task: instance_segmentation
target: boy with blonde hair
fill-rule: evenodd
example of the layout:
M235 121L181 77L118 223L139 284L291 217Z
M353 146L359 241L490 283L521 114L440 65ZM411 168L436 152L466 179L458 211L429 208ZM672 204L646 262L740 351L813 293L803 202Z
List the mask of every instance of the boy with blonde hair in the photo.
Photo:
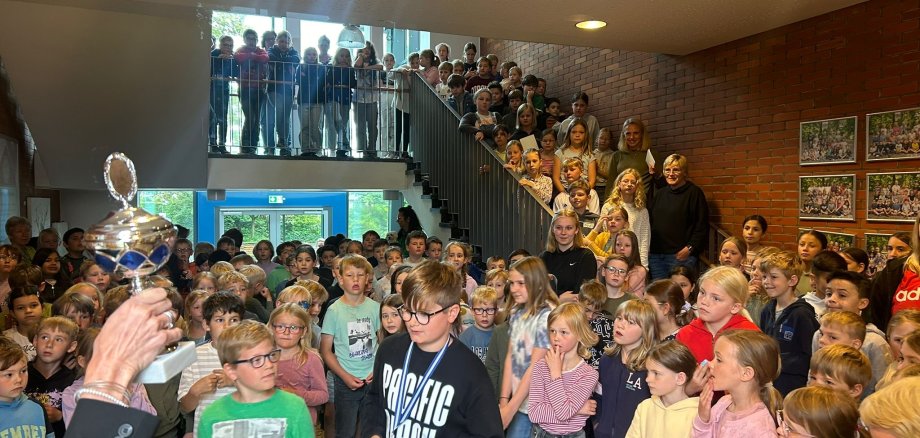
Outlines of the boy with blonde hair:
M379 303L369 299L365 294L368 282L373 274L373 268L363 256L351 254L343 257L339 265L339 279L343 295L329 306L322 322L320 352L325 363L334 376L335 428L337 435L350 437L355 435L361 405L365 402L369 385L376 377L373 372L374 358L377 348L377 332L380 328ZM365 429L364 434L369 435Z
M774 381L774 386L784 395L795 389L806 386L812 351L810 343L819 326L814 309L804 298L796 297L796 286L803 275L804 264L797 255L789 251L784 251L765 257L761 260L762 284L764 290L771 299L761 311L760 326L762 331L777 340L780 348L781 369L779 377Z
M857 349L861 348L866 336L866 324L862 318L854 313L842 311L833 311L824 314L820 320L820 328L818 332L818 345L822 348L827 346L836 344L847 345Z
M451 331L460 316L462 278L457 270L445 264L429 261L423 263L409 273L402 286L404 305L399 311L408 331L391 336L383 341L374 364L371 388L361 412L363 436L465 436L498 437L503 436L501 419L495 405L495 396L484 366L475 354L451 336Z
M598 335L598 343L588 349L591 354L591 358L585 361L597 370L601 359L604 353L604 349L613 342L613 321L604 311L605 304L608 298L606 287L599 282L594 280L583 283L579 291L577 300L584 308L588 320L594 333Z
M254 313L258 316L260 322L267 323L271 312L274 308L271 295L265 286L266 274L262 268L253 264L242 266L238 272L247 278L247 286L245 302L247 311Z
M248 300L253 298L249 294L249 281L245 275L236 271L228 271L218 277L217 288L220 291L226 291L238 296L245 306ZM244 319L262 321L257 313L250 311L247 306L241 315Z
M226 329L217 342L216 348L223 372L233 383L237 391L224 396L207 407L201 417L198 436L203 438L262 434L290 438L308 437L314 435L313 425L305 403L301 397L276 388L276 364L281 356L281 350L275 347L271 331L263 324L252 321L244 321L237 325Z
M563 189L556 197L553 203L553 211L557 212L567 208L572 208L569 191L570 185L576 181L586 181L584 163L580 158L569 158L562 162L561 167L561 181ZM587 204L587 210L595 214L600 214L600 204L598 195L594 189L589 188Z
M474 291L470 300L471 305L469 310L473 313L474 319L474 324L468 327L460 334L459 339L484 362L490 342L496 314L498 310L498 293L494 288L487 286L479 286Z
M872 378L872 369L868 358L858 349L847 345L835 344L823 347L813 354L810 364L808 386L823 386L842 391L859 401L866 386Z
M0 436L45 437L52 430L47 421L44 410L36 401L32 400L24 393L24 388L28 383L27 358L25 353L18 344L4 336L0 336Z
M73 383L76 377L74 371L63 365L64 360L76 350L77 342L76 338L79 330L78 326L68 318L60 316L43 319L39 324L33 343L38 353L34 361L29 364L28 373L28 383L25 387L25 393L40 402L43 406L56 436L64 436L65 430L62 408L63 393L65 389Z

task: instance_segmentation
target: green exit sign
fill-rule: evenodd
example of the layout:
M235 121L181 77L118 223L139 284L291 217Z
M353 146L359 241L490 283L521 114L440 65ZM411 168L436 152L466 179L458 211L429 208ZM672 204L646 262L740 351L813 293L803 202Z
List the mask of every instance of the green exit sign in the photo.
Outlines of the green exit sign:
M280 195L270 195L268 200L269 204L283 204L284 202L284 196Z

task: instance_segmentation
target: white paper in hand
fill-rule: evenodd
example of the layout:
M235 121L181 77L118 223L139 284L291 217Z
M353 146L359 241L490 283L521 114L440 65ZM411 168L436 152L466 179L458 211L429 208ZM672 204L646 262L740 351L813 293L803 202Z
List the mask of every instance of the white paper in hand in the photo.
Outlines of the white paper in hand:
M646 161L647 165L651 168L655 167L656 162L654 158L650 149L647 152L646 157Z
M532 148L537 149L538 147L535 135L530 135L520 139L524 152Z

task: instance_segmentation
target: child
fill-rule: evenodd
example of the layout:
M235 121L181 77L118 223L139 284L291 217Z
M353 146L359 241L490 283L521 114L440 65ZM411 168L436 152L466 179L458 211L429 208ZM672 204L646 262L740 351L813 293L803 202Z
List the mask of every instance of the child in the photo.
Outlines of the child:
M544 95L536 93L539 85L538 77L529 74L524 76L522 82L523 91L526 103L534 107L535 110L542 112L545 108ZM536 114L533 115L536 120Z
M583 181L584 162L576 158L568 158L562 163L561 168L564 175L565 182L563 183L556 180L557 176L554 171L554 183L560 192L556 197L553 204L554 211L559 211L565 208L571 208L570 196L567 191L573 182L578 181ZM587 196L587 209L595 214L599 214L600 210L600 205L597 194L593 189L589 189ZM587 186L590 187L590 182L586 182Z
M402 264L414 267L424 261L424 256L427 238L424 231L416 230L409 233L406 238L406 249L408 253L408 258L402 262Z
M647 377L646 360L651 349L657 344L659 339L654 309L647 302L635 299L622 303L615 313L614 328L614 346L606 350L600 364L600 384L602 392L598 408L598 423L594 435L599 438L616 437L625 437L637 408L642 401L650 397L649 387L644 383Z
M42 317L43 311L43 305L37 288L33 286L12 288L9 297L11 319L15 322L15 327L5 330L2 334L17 343L26 355L27 363L36 358L37 352L31 341Z
M561 165L561 161L558 156L555 155L556 149L556 139L555 132L551 129L546 129L542 131L540 138L540 172L545 176L552 177L554 168L558 165Z
M374 380L368 384L371 388L361 412L361 436L399 436L420 435L439 436L449 432L458 436L501 436L501 423L494 406L494 395L484 368L475 355L449 334L459 315L461 278L454 269L440 263L426 262L412 271L403 285L405 303L400 312L409 334L400 334L386 339L381 346L374 364Z
M692 423L698 410L699 398L686 396L685 387L694 373L697 364L691 352L684 345L674 341L668 341L654 347L649 351L646 366L648 373L646 382L652 397L641 402L637 408L626 437L631 438L654 437L687 437L692 429Z
M459 59L456 59L451 62L453 68L452 72L462 78L465 76L466 71L465 66L463 61ZM465 82L465 77L464 80Z
M762 215L754 215L746 216L742 222L742 236L747 248L744 259L742 263L743 268L748 275L752 274L754 258L756 257L763 246L760 241L767 230L767 221Z
M373 251L374 259L377 260L377 264L374 268L374 279L375 281L386 275L389 267L386 262L386 250L390 244L385 239L378 239L373 245Z
M687 302L695 305L698 297L697 272L691 267L689 267L680 265L673 267L669 273L669 278L681 288Z
M491 103L488 109L489 112L493 112L502 115L506 114L508 110L508 105L501 84L497 81L493 81L488 84L487 88L491 96Z
M446 102L451 95L449 84L449 78L452 74L453 69L453 65L449 62L445 60L438 65L438 74L439 82L434 86L436 94L443 100Z
M511 172L518 174L522 174L524 172L523 159L523 147L519 140L510 140L506 149L506 163L502 166Z
M405 325L399 314L399 309L403 304L402 295L394 293L386 297L382 302L380 308L380 315L381 327L377 333L379 343L389 337L398 333L405 332Z
M747 330L731 330L719 335L714 347L716 358L707 365L712 376L703 388L698 407L698 416L693 420L692 437L705 437L743 436L750 438L772 438L776 437L775 411L781 407L782 396L770 385L779 375L779 348L774 339L763 333ZM716 404L712 404L714 391L725 391L726 395L720 398ZM708 287L702 286L701 296Z
M679 331L675 339L681 342L689 348L698 362L710 361L714 358L713 345L715 338L727 330L735 329L759 331L758 327L749 320L740 314L747 298L747 281L738 269L720 266L709 270L699 279L699 290L696 304L699 308L698 317ZM776 358L780 357L777 351Z
M740 269L744 272L743 267L743 262L747 252L747 248L746 244L743 240L733 236L731 236L723 240L720 251L719 262L722 266L731 266ZM746 271L744 275L748 275Z
M584 133L588 137L586 153L590 153L593 148L593 140L599 136L599 124L597 120L593 115L587 114L587 110L589 102L589 96L583 92L577 92L572 96L571 103L572 114L564 120L561 120L557 127L557 143L561 145L565 145L569 139L570 127L579 122L585 129ZM589 161L586 161L586 168Z
M531 188L540 200L545 204L549 203L552 195L552 180L547 176L540 173L540 152L532 148L525 152L524 157L524 173L519 181L520 185Z
M465 91L474 93L483 88L486 88L493 79L492 72L493 67L491 61L485 57L480 57L477 61L478 71L477 69L478 74L476 76L468 77L466 82Z
M440 261L442 256L443 243L438 237L434 236L430 236L426 241L426 247L425 254L428 259L436 261Z
M24 392L29 376L26 355L17 343L0 335L0 435L6 436L37 437L54 436L52 428L48 425L46 413L39 404L28 397Z
M464 46L464 53L465 57L463 61L464 65L464 71L468 73L475 73L477 66L475 61L477 52L477 47L475 43L471 42L467 42Z
M64 233L63 238L63 243L66 253L61 261L61 271L65 278L69 279L71 284L83 281L80 275L82 264L89 260L84 254L85 248L83 241L84 230L80 228L71 228ZM55 244L54 250L56 253L57 249Z
M472 259L472 247L468 244L457 241L450 241L445 248L444 261L455 267L464 279L462 297L464 302L468 302L469 297L478 285L474 279L467 273L468 265Z
M820 319L820 328L818 334L818 344L820 348L835 344L846 345L859 349L862 345L865 339L866 331L866 323L857 315L851 312L839 311L825 313Z
M651 304L656 313L658 330L662 342L675 339L678 331L692 320L693 312L684 297L683 292L677 284L670 280L657 280L648 286L645 292L645 300Z
M65 426L69 426L76 406L76 400L75 395L80 389L84 387L84 376L85 370L93 354L93 345L99 333L99 328L91 328L81 332L78 338L76 350L77 372L79 377L73 383L64 390L62 398L62 409ZM129 407L157 416L157 411L151 404L144 385L134 384L127 390L131 394Z
M295 250L291 257L294 264L293 278L286 283L281 283L285 286L278 286L282 288L293 284L298 280L309 280L316 281L328 289L332 286L332 282L330 278L318 275L316 267L317 255L315 250L309 245L300 245Z
M582 431L589 414L582 409L589 401L598 381L598 372L585 362L590 355L587 349L597 343L599 337L591 330L582 307L576 303L564 303L549 313L548 326L551 347L544 357L533 366L529 397L529 417L533 425L533 433L537 436L548 434L552 436L567 435Z
M507 95L516 90L522 90L523 86L522 79L523 73L520 67L516 65L508 67L507 75L504 71L504 65L503 68L502 75L504 79L500 81Z
M276 388L276 368L282 351L274 346L271 331L265 325L252 321L246 321L229 328L223 333L216 347L223 373L236 387L236 391L222 397L206 408L200 419L199 436L205 438L216 436L241 436L259 431L264 432L271 430L275 435L290 438L314 435L313 425L302 413L308 409L301 397Z
M62 410L63 391L74 382L75 378L74 372L62 364L69 355L73 354L76 349L78 328L74 322L64 317L57 316L44 319L39 325L33 343L38 353L34 361L29 364L29 374L28 383L25 387L25 393L39 401L44 408L56 436L64 436L65 428Z
M864 389L872 377L872 370L868 359L859 349L844 345L835 344L824 347L815 352L811 359L808 375L808 386L823 386L844 392L857 401L860 400Z
M900 355L898 359L896 369L899 371L912 365L920 364L920 332L913 332L904 338L900 351Z
M41 268L43 284L39 285L43 301L52 303L64 293L71 285L64 275L61 267L60 258L57 252L46 248L37 250L32 260L32 264Z
M77 325L79 330L84 330L90 327L94 320L95 312L95 307L91 299L79 293L73 292L68 292L63 295L54 302L52 306L52 315L65 317L71 320Z
M102 321L101 314L104 302L104 293L95 285L87 281L83 282L77 283L70 287L64 294L71 293L71 292L80 294L90 299L93 305L93 322ZM94 262L88 262L83 264L85 266L91 263L93 266L98 267Z
M626 276L628 291L640 298L644 297L644 292L648 270L642 265L638 249L638 239L635 233L629 230L621 230L616 234L615 241L615 249L616 253L624 256L628 262L629 270Z
M384 263L387 269L386 274L375 281L373 286L374 296L382 298L393 292L391 289L391 273L395 267L403 265L403 261L402 250L396 246L390 246L385 250Z
M217 277L212 272L204 271L196 275L193 279L191 287L192 290L202 290L210 294L211 294L217 291Z
M820 252L827 248L827 237L821 232L814 230L809 230L800 235L798 242L798 253L800 257L805 265L805 272L810 272L813 258ZM801 279L796 288L797 293L800 296L812 291L811 278L806 276Z
M629 168L620 173L613 182L612 187L607 187L610 194L601 209L601 215L608 215L611 210L617 206L623 207L628 214L629 224L629 229L637 235L639 243L638 249L642 265L648 266L648 256L650 244L651 225L648 211L646 207L646 192L639 172L634 169Z
M536 257L526 257L512 265L509 272L510 294L514 302L509 324L511 328L508 352L505 362L499 402L503 424L507 426L506 436L510 438L529 436L532 424L528 416L528 399L533 365L543 359L550 347L547 331L547 321L550 311L558 304L558 300L549 283L549 275L542 260Z
M753 322L760 327L760 318L762 310L770 299L763 288L763 273L761 269L762 260L769 256L777 254L781 252L780 248L772 247L763 247L753 261L752 268L748 285L749 297L745 305L745 309Z
M184 312L183 318L188 322L185 333L185 338L194 342L196 347L202 345L207 342L207 329L203 313L203 303L210 294L203 290L192 290L185 299Z
M514 89L510 93L506 93L508 105L500 123L510 130L515 129L517 125L517 116L519 108L523 105L523 93L519 90Z
M273 330L274 343L281 351L276 367L276 387L299 396L308 407L313 424L317 423L317 406L321 406L328 401L328 390L322 360L316 350L311 347L312 333L312 317L298 304L290 303L273 310L267 326Z
M243 315L243 319L250 319L262 322L262 318L256 313L249 309L255 308L260 305L252 299L248 294L249 285L247 277L240 272L234 271L222 274L218 279L218 290L230 292L239 297L246 307L246 310ZM264 307L260 311L265 312ZM265 321L267 321L267 315L265 315ZM253 302L248 302L251 298Z
M566 141L562 142L557 141L560 145L559 150L555 152L559 159L563 164L572 158L580 160L582 165L581 168L582 172L588 171L587 180L589 186L593 187L595 180L595 176L591 171L589 165L592 158L592 150L590 146L592 139L587 133L587 127L583 120L578 119L569 126L569 133L566 137ZM561 180L560 175L564 169L560 168L554 168L553 177L558 189L561 191L564 185Z
M497 124L492 130L493 149L500 160L505 162L509 135L509 131L504 124Z
M570 183L566 193L558 195L553 206L562 209L572 209L577 215L579 221L582 225L581 233L584 234L589 232L595 225L599 217L597 213L589 210L588 206L592 198L590 194L596 195L593 190L589 189L587 184L582 180L577 180Z
M825 300L828 311L846 311L859 315L868 305L868 297L870 286L869 281L862 275L847 271L839 271L834 273L829 277L827 294ZM888 345L882 332L873 324L866 323L866 335L861 350L869 358L873 372L873 378L866 387L864 393L866 397L874 392L876 383L882 376L893 359ZM812 351L818 350L817 333L812 342Z
M339 436L355 436L359 409L367 395L368 386L377 376L373 375L374 356L377 346L375 333L380 328L379 303L366 298L367 283L374 270L366 259L357 255L345 255L339 266L339 276L344 295L330 305L325 315L322 326L321 355L326 365L334 375L335 429ZM424 251L424 234L416 237L412 232L406 240L419 259Z
M796 298L795 287L804 270L801 261L791 251L784 251L777 254L764 258L760 266L763 273L763 286L767 294L771 299L762 311L760 318L760 329L777 341L780 348L782 366L780 374L774 384L777 390L784 395L807 384L808 378L808 364L811 358L810 342L819 327L813 308L802 298Z
M825 294L826 294L828 279L832 273L839 271L847 270L846 260L836 252L825 250L820 252L812 258L811 267L811 271L812 289L804 295L804 299L814 307L816 315L819 317L826 312Z
M589 168L594 167L596 176L595 187L598 193L605 193L608 179L610 179L609 171L610 163L614 153L610 146L612 134L609 128L601 128L599 132L596 147L592 153L592 159L589 164Z
M591 356L587 361L596 371L598 369L605 349L609 347L613 344L613 322L610 316L604 310L603 306L607 298L605 286L595 280L584 283L581 287L578 294L578 303L582 305L593 332L599 337L597 343L587 349Z
M450 107L454 109L461 116L467 113L475 112L476 108L471 94L465 90L465 85L466 81L461 75L453 74L448 77L447 84L449 91L449 96L447 100Z
M796 389L783 400L782 416L778 416L779 426L776 433L782 438L805 437L857 437L862 435L858 428L859 412L857 408L857 402L840 392L827 388L815 387Z
M267 322L269 314L274 308L273 297L265 285L266 279L266 275L264 270L256 264L248 264L238 269L240 273L246 276L248 284L246 292L250 300L247 300L252 311L261 317L264 312L265 318L262 322Z
M630 288L627 282L627 274L629 271L629 263L627 258L620 254L614 254L607 257L604 262L601 273L606 289L606 299L603 305L603 309L610 315L615 315L620 305L624 302L638 298L637 296L629 292Z
M462 342L484 362L488 350L488 346L491 339L496 313L498 310L498 294L494 288L487 286L479 286L473 292L470 300L472 313L475 315L475 322L461 333L458 339Z
M488 272L494 269L498 269L503 271L506 270L506 263L505 259L500 256L492 256L487 259L486 264Z
M486 286L491 287L496 291L497 297L497 301L502 307L498 310L502 311L507 310L504 305L506 300L506 291L508 284L508 271L501 268L494 268L487 271L485 276Z
M324 115L324 103L326 99L325 83L326 79L326 69L318 61L318 54L316 48L309 47L304 50L303 63L298 68L295 76L298 87L299 114L301 125L301 130L299 135L302 151L301 156L310 157L316 157L318 152L322 149L322 131ZM284 265L284 258L279 262Z
M217 400L233 392L232 381L221 369L221 364L215 344L226 329L238 324L245 309L242 300L232 293L222 291L209 296L203 304L203 313L212 342L196 347L196 361L182 371L178 392L180 411L187 414L194 412L194 425L191 429L194 436L199 436L200 419L205 409ZM185 430L189 430L188 424Z
M893 358L900 358L901 354L900 351L904 338L914 332L920 331L920 310L912 309L907 309L896 313L890 320L887 329L888 341Z

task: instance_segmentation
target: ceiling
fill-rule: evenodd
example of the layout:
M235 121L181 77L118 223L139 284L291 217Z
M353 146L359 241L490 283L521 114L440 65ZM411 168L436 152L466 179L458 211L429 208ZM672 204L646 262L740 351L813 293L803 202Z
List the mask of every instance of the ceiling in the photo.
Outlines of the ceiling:
M280 16L291 13L302 14L299 18L422 30L443 33L525 41L683 55L861 3L866 0L575 0L570 3L563 0L237 0L29 0L33 2L159 15L185 14L191 8L219 9L245 8L253 13ZM574 23L588 19L604 20L609 25L601 30L587 31L575 28Z

